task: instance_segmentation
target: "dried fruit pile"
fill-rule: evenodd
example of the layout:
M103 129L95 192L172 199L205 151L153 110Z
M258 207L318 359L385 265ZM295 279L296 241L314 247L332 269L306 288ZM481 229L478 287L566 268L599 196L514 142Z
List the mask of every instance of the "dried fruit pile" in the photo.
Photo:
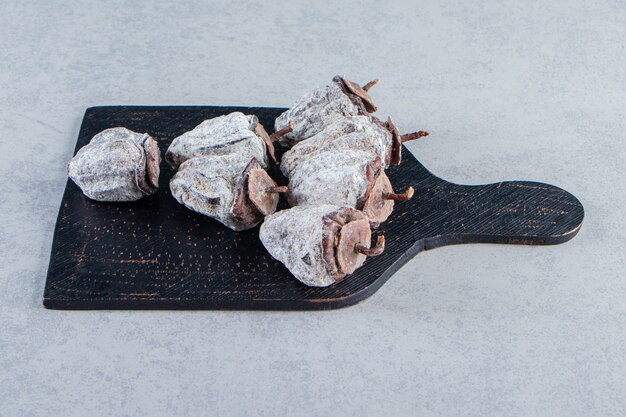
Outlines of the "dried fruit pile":
M401 162L402 143L428 134L422 131L401 135L390 117L384 122L371 115L376 109L368 90L379 80L371 81L362 87L338 75L330 84L309 92L275 120L275 133L269 136L256 116L236 112L204 121L194 129L175 138L166 152L166 160L177 171L170 182L171 195L189 209L213 218L236 231L252 228L261 222L260 239L270 254L285 265L299 281L311 286L327 286L339 281L362 266L367 256L378 256L384 251L384 236L378 236L375 246L371 247L372 230L391 215L395 202L410 199L413 194L412 186L402 193L395 193L384 169ZM100 201L133 201L155 193L158 187L160 154L156 141L147 134L140 134L118 126L99 133L77 153L68 166L69 176L89 198ZM275 140L290 148L282 157L279 168L289 180L289 186L280 186L266 173L270 164L277 163L274 150ZM286 193L292 208L276 212L280 193Z
M384 122L368 114L376 110L368 91L377 80L362 87L342 77L335 77L331 84L314 90L303 97L292 107L275 120L275 129L282 129L290 122L293 129L280 142L292 148L282 156L280 168L284 175L289 178L288 199L293 208L268 216L261 227L260 239L271 255L286 265L296 278L309 286L327 286L339 281L362 265L366 257L380 255L384 248L384 237L380 236L375 247L370 249L371 227L376 227L390 216L395 202L410 199L414 192L411 187L401 194L395 193L384 170L391 164L400 164L402 143L428 134L422 131L401 136L391 118Z
M272 138L268 135L256 116L237 112L205 121L192 130L174 139L166 153L166 160L178 171L169 183L172 194L179 202L192 210L216 219L236 231L252 228L262 221L265 215L275 213L279 198L278 193L285 191L284 187L278 187L266 172L270 159L275 160Z

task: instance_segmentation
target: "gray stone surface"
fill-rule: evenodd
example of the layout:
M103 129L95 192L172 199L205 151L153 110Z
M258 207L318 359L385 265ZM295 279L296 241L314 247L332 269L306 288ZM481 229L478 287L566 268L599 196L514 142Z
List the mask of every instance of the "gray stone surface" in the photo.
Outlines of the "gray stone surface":
M217 416L336 415L381 416L622 416L626 414L626 264L624 165L626 158L626 4L623 0L563 1L391 2L235 2L23 1L1 0L0 10L0 416L134 416L213 415ZM338 72L363 83L378 75L382 82L371 90L382 116L393 115L401 131L428 129L432 135L409 146L425 165L444 178L463 183L482 183L505 179L532 179L558 184L579 196L588 213L578 237L565 245L550 247L478 245L451 247L420 254L397 273L373 298L351 308L326 312L68 312L43 310L41 301L54 224L66 179L65 166L71 157L84 107L101 104L202 104L287 106L313 86L322 85Z

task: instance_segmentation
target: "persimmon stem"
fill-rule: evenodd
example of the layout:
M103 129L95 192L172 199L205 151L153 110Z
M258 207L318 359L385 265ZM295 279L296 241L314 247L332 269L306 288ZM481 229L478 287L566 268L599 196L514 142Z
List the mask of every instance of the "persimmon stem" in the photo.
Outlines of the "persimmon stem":
M370 248L363 246L365 245L357 244L355 247L355 252L360 253L367 256L377 256L382 254L384 250L385 246L385 239L383 235L378 236L375 247Z
M403 143L418 139L422 137L428 136L430 134L426 131L416 131L418 132L414 132L406 134L400 136L402 144Z
M363 90L368 91L368 90L379 82L379 79L377 78L375 79L374 79L369 82L362 87Z
M273 142L287 134L293 131L293 123L291 122L290 121L288 126L279 130L275 132L270 135L270 138Z
M387 200L402 201L406 201L412 198L414 194L414 188L410 186L410 187L407 188L405 192L400 194L396 193L383 193L382 195L382 199Z
M273 186L268 188L268 192L271 193L285 193L288 191L288 187L286 186Z

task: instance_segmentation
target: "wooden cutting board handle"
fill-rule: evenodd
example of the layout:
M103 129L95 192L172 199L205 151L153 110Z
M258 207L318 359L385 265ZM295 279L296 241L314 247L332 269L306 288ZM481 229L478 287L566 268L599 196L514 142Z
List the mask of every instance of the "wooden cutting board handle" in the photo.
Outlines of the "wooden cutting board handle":
M393 168L394 187L401 190L409 186L415 187L415 197L410 201L398 204L397 209L401 211L401 216L414 217L415 228L411 231L416 243L423 242L422 251L449 244L470 243L491 243L545 245L562 243L574 237L580 228L584 215L584 209L579 200L567 191L549 184L525 181L511 181L475 186L455 184L436 177L407 152L404 163L411 166L411 170Z

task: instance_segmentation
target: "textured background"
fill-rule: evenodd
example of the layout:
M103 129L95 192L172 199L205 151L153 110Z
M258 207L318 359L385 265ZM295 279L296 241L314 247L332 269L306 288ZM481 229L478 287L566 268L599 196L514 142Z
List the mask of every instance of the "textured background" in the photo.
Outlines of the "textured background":
M626 415L626 244L624 236L626 133L626 3L622 0L574 1L384 2L215 2L128 2L0 1L0 416L249 415L617 416ZM43 310L41 300L53 229L66 178L64 168L71 156L84 108L100 104L198 104L287 106L308 89L325 83L337 72L363 82L378 75L383 81L373 90L381 115L393 114L401 129L429 129L431 137L408 146L428 168L446 179L467 184L509 179L532 179L557 184L579 196L588 213L578 238L560 247L526 247L483 245L449 247L416 256L370 299L349 309L326 312L68 312Z

